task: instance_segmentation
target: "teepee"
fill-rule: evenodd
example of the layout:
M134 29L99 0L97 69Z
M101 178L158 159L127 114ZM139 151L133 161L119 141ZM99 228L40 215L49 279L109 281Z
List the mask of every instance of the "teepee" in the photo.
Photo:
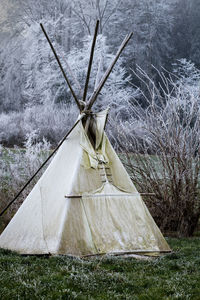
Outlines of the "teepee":
M87 90L98 27L97 21L91 52L83 99L82 101L78 100L66 76L53 47L42 25L42 29L47 38L80 110L80 114L75 124L57 147L55 156L46 170L6 228L0 236L0 247L16 251L23 254L63 254L83 256L85 255L138 253L150 255L154 253L169 252L170 248L150 214L140 195L137 191L129 176L111 145L104 131L107 118L108 110L97 113L90 111L95 100L121 52L132 35L126 37L109 69L88 101L86 102Z

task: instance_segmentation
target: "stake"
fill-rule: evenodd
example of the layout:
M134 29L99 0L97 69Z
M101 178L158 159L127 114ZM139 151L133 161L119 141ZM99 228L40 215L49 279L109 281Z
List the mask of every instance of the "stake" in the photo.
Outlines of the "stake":
M83 97L83 101L87 100L86 99L88 87L90 76L91 69L93 60L94 52L94 50L96 42L98 30L99 24L99 20L97 20L96 24L95 31L92 44L91 48L90 57L88 68L86 80L85 85Z
M101 90L105 83L112 70L120 55L123 50L126 46L128 42L132 36L133 33L131 33L127 36L126 36L119 49L116 55L111 64L104 75L102 79L97 87L97 88L93 93L88 102L86 106L88 110L91 109L92 106Z
M39 172L45 165L55 153L60 147L68 136L77 125L80 121L85 115L84 112L80 117L75 123L72 127L67 133L58 145L50 155L43 163L30 179L29 179L23 187L14 198L1 212L0 215L0 218L4 213L17 199L20 195L30 183Z
M77 97L74 92L72 87L67 77L63 68L56 52L46 32L42 24L40 22L40 25L45 36L53 52L55 57L62 72L66 82L67 82L67 84L74 98L76 103L78 106L79 110L81 110L81 107Z

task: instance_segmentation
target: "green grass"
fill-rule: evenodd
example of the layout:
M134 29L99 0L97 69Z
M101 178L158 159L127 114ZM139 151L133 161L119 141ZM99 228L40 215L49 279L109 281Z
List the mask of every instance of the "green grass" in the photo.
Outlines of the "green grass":
M141 300L180 299L200 299L200 238L193 238L191 239L168 239L169 244L173 248L174 252L165 256L147 261L141 261L133 258L111 257L107 257L83 260L75 258L64 256L51 257L23 256L4 250L0 250L0 299L89 299L137 299Z

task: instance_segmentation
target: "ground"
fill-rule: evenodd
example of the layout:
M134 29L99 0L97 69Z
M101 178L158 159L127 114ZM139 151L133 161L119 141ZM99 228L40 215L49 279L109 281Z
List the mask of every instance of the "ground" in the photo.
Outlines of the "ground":
M175 299L189 299L200 300L200 237L186 239L179 239L171 238L167 240L173 250L173 254L168 254L164 256L146 261L136 260L135 258L107 257L83 260L66 256L49 257L23 256L4 250L0 250L0 300L23 299L110 299L136 299L140 300Z

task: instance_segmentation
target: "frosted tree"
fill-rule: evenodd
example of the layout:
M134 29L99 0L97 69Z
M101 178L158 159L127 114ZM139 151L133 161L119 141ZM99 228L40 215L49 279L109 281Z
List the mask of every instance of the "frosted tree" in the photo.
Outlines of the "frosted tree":
M191 1L183 0L179 0L175 2L174 7L173 18L174 16L174 24L172 34L173 38L172 41L175 47L175 57L178 59L182 58L186 58L189 59L190 53L190 48L191 28L191 18L190 14L191 6Z
M54 65L51 59L46 56L48 45L43 43L40 30L37 26L40 22L44 23L50 36L55 42L56 47L65 59L67 53L75 46L80 48L84 45L80 41L83 36L93 32L95 24L97 18L100 19L100 32L107 36L114 53L126 33L133 30L134 35L123 55L126 59L125 68L128 72L131 65L134 69L136 64L141 66L146 70L152 71L151 63L158 67L159 63L165 66L168 61L171 51L169 36L173 22L170 16L173 1L169 0L166 3L162 0L150 2L146 0L140 1L136 0L132 1L128 0L124 1L96 0L86 1L70 0L59 0L55 2L44 0L19 0L16 5L15 0L9 0L9 3L15 4L15 12L12 14L13 6L9 12L9 18L6 25L13 34L9 39L6 47L2 47L2 59L5 63L6 67L2 69L1 91L3 91L5 105L2 109L10 107L15 110L21 110L25 103L34 104L37 98L37 102L41 102L41 98L48 98L50 94L44 95L39 93L39 86L35 79L38 75L38 83L42 72L37 73L40 68L48 70L48 64ZM59 92L54 98L55 101L59 101L68 96L66 91L63 85L59 83L58 88ZM52 83L54 74L49 75L45 74L41 78L47 82ZM33 91L36 96L31 97ZM33 59L28 56L34 55ZM54 68L56 73L56 63ZM52 75L52 81L49 79ZM19 77L24 81L20 81Z
M200 14L200 2L197 0L193 0L189 1L185 0L175 0L173 15L174 21L174 25L172 33L172 41L175 48L175 52L174 57L178 59L185 58L192 61L199 69L200 63L199 64L200 59L199 42L200 42L199 38L200 34L199 22Z
M17 1L9 0L9 3L15 4L15 11L12 16L12 6L6 26L9 30L9 37L5 44L1 43L1 55L0 108L3 112L16 111L16 113L12 113L11 119L19 122L21 111L21 118L31 122L26 128L41 126L45 127L43 131L47 133L51 118L47 116L49 112L55 110L55 106L71 105L73 101L48 44L38 24L43 23L60 57L63 66L70 78L71 82L75 82L68 65L72 65L71 69L75 68L76 57L85 56L78 61L86 70L90 45L87 35L93 32L96 19L100 18L100 31L103 35L108 37L110 48L105 50L106 55L100 53L95 60L97 63L94 76L96 76L99 63L101 56L102 64L99 73L100 77L108 65L110 54L115 52L127 32L133 31L134 35L123 54L121 60L109 78L116 84L107 84L103 90L99 100L110 102L115 110L119 109L121 116L127 117L125 99L130 103L132 88L127 84L129 80L137 84L136 79L129 70L131 66L134 70L136 64L140 65L149 73L153 72L152 62L157 68L159 64L166 65L172 50L169 37L173 23L170 14L173 7L173 0L168 0L165 4L164 0L155 1L139 0L112 1L108 0L75 1L61 0L56 1L38 0L21 0ZM79 84L72 85L81 99L82 96L80 90L84 87L85 73L78 72ZM7 128L11 128L11 124L3 125L3 121L8 120L8 116L2 115L0 128L8 133ZM42 121L40 112L42 105L48 121ZM90 86L90 94L94 87ZM76 110L70 106L71 112ZM12 131L17 132L16 127ZM127 74L131 74L131 79ZM17 133L13 136L17 137Z
M113 70L110 75L96 102L95 108L99 110L104 108L107 106L111 106L111 113L115 114L115 119L120 118L124 115L124 118L128 117L128 107L131 102L132 97L137 93L134 88L130 87L129 82L131 76L127 76L125 68L122 66L123 60L119 58L118 62ZM89 85L88 94L88 98L93 91L96 84L101 78L107 69L114 57L114 54L111 54L107 45L105 36L99 34L97 41L94 57L94 62L92 68L91 79ZM83 87L85 81L89 59L92 37L88 36L84 40L82 49L75 49L71 51L67 57L67 59L70 63L70 65L74 72L76 77Z
M165 67L169 65L174 49L171 39L171 34L174 23L173 15L174 1L170 0L166 1L162 0L157 1L153 0L149 1L149 0L126 0L121 3L116 12L116 18L112 21L113 29L111 32L108 27L105 32L115 49L120 42L121 37L129 31L133 31L133 37L128 46L124 55L126 63L125 65L135 69L135 66L138 65L144 69L149 75L155 74L152 64L158 68L161 66Z
M8 43L6 39L3 44L4 47L1 53L2 64L1 65L1 74L0 72L1 80L1 86L0 86L2 101L2 110L7 111L11 110L11 111L23 108L24 100L20 92L23 90L23 70L20 58L22 51L22 47L20 42L23 41L19 35L17 42L16 39L13 39Z
M23 110L26 103L33 105L37 102L38 104L45 99L48 99L48 93L44 95L43 91L48 88L45 84L45 79L48 80L52 76L51 67L49 70L49 65L52 65L52 56L48 57L48 55L51 55L47 44L44 40L43 34L39 26L39 22L43 22L49 28L50 26L50 31L57 43L62 45L65 48L68 43L68 32L63 28L69 28L68 7L68 2L60 0L53 4L45 0L33 2L32 0L25 1L21 0L18 3L14 16L11 14L10 18L6 21L6 25L9 30L8 38L5 41L1 50L1 56L3 63L1 67L1 94L3 98L3 107L4 111L9 109L14 110ZM42 87L42 83L39 87L38 84L42 82L42 78L44 82L44 90ZM59 78L58 74L53 75ZM57 70L55 65L55 74ZM39 93L40 86L42 88ZM51 84L53 81L49 80Z
M188 22L190 25L189 29L190 41L191 48L190 49L190 56L187 58L189 59L196 64L197 67L200 67L200 52L199 48L200 40L200 28L199 24L200 12L200 1L193 0L189 2L191 3L190 15L190 22Z

